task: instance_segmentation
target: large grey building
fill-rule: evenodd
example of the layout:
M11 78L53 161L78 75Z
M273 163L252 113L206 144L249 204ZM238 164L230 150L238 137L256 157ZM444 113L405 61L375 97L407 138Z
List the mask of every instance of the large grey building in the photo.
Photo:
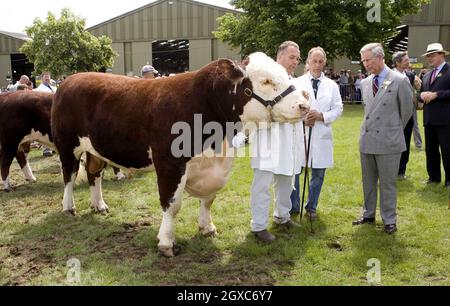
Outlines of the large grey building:
M217 18L227 13L240 13L237 11L189 0L160 0L137 9L87 29L95 36L105 35L113 39L113 48L119 55L114 64L113 72L118 74L139 75L141 67L146 64L151 64L159 71L165 73L174 73L197 69L215 59L224 57L240 59L239 50L233 50L226 44L213 37L213 31L217 30L218 26Z
M29 39L25 34L15 33L0 31L0 87L6 86L9 80L15 80L19 79L22 74L29 74L33 69L33 65L29 63L25 56L18 51L25 41Z

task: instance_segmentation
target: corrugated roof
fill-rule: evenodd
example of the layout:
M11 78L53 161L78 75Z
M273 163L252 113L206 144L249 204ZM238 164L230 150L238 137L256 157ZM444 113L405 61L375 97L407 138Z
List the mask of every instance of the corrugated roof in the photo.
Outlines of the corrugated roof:
M13 38L18 39L24 41L26 41L30 39L26 34L18 33L3 31L0 30L0 34L12 37Z
M112 18L108 20L93 26L87 28L88 31L93 29L104 25L122 18L126 17L142 10L148 8L155 6L166 1L171 1L169 0L157 0L146 5L125 13L116 17ZM224 11L228 11L234 13L242 13L242 11L236 10L230 8L214 5L201 2L192 0L173 0L175 1L179 1L188 3L196 5L209 7L222 10Z

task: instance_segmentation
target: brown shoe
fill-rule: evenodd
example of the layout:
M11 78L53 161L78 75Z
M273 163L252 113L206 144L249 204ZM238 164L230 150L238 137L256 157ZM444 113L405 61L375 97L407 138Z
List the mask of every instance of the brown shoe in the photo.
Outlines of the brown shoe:
M313 211L308 211L307 209L305 216L308 221L310 220L312 221L316 221L318 218L317 213Z
M270 232L266 230L264 230L257 232L252 232L254 233L256 238L260 241L265 243L269 243L273 242L276 238L275 236L270 233Z
M375 224L375 218L367 218L361 217L361 218L352 222L352 224L353 226L365 224L367 223L368 224Z

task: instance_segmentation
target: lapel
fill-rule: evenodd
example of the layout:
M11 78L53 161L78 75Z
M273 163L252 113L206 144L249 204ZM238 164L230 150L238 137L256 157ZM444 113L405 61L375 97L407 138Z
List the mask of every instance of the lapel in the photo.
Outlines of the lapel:
M376 109L376 108L380 103L382 100L382 98L388 90L393 79L393 74L392 70L389 69L389 71L387 75L382 84L379 84L379 88L378 92L374 98L373 95L373 89L372 85L374 76L372 75L370 79L370 83L367 85L371 87L370 88L371 97L373 97L373 99L369 106L368 113L369 113Z
M444 74L447 72L448 68L448 65L447 62L439 73L435 78L434 82L430 84L430 89L432 88L443 75ZM430 76L430 82L431 80L431 74Z

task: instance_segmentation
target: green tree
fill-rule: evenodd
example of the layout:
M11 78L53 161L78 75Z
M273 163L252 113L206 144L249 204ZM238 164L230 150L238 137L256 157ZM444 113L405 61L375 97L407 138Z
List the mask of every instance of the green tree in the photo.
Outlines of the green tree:
M20 51L25 54L35 67L34 75L39 75L44 71L48 71L56 77L73 74L78 72L97 71L113 65L114 59L117 55L113 50L111 45L112 41L109 37L103 36L98 38L85 30L85 19L76 16L68 9L63 9L59 20L49 11L46 22L37 18L31 26L25 29L26 33L31 39L23 45Z
M328 56L332 59L338 56L346 56L350 58L359 58L359 50L365 44L371 42L380 42L396 33L396 29L401 23L401 18L409 14L417 13L423 4L428 3L432 0L342 0L338 1L322 0L233 0L229 2L238 9L242 10L244 14L227 14L219 18L219 29L214 33L216 37L236 47L241 47L243 55L258 51L263 51L272 56L276 55L276 49L280 43L286 40L291 40L299 43L303 56L310 48L321 45L327 52Z

